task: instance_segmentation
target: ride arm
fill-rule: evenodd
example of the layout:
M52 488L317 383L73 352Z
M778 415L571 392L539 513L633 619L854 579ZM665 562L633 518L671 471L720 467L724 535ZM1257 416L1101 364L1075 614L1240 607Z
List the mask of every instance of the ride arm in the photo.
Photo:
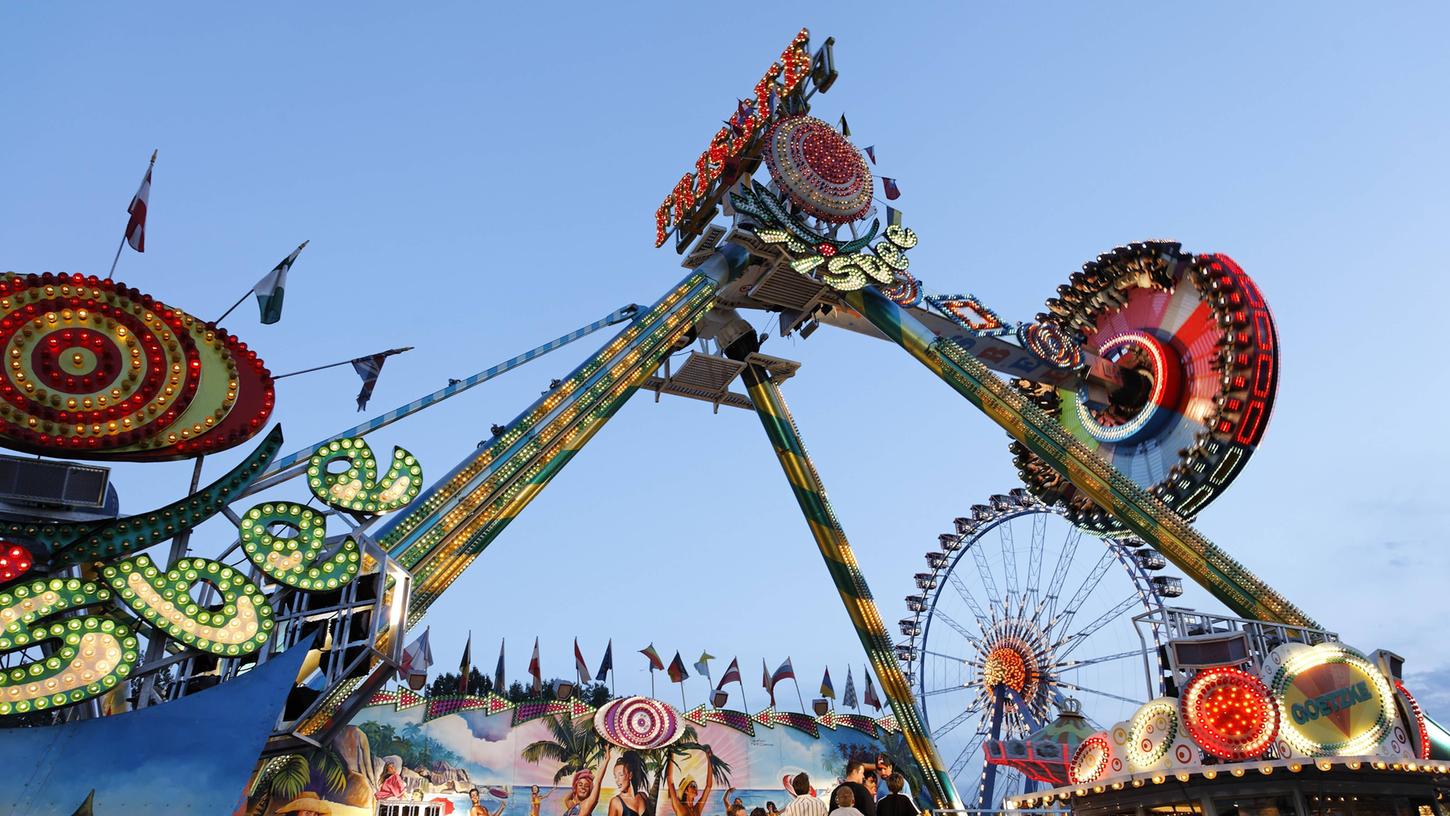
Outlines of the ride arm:
M1135 533L1240 616L1319 629L1312 619L1229 555L1204 538L1183 519L1103 459L1091 452L1027 399L994 375L986 366L953 339L935 334L912 314L871 287L842 294L844 302L937 375Z
M728 249L712 257L649 308L641 310L620 333L444 477L383 525L376 535L382 546L415 576L407 624L412 625L482 551L604 425L669 354L687 342L692 326L714 305L717 288L749 259L743 251Z

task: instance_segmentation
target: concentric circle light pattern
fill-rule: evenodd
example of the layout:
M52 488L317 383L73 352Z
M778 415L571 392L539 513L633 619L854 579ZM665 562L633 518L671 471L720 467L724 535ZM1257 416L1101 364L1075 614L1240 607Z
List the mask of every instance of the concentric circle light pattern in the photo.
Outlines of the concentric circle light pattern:
M829 223L844 223L862 218L870 208L873 195L873 177L859 150L829 124L809 116L797 116L780 120L766 136L765 160L771 177L788 197L806 213Z
M23 451L76 458L146 460L183 458L230 448L261 431L274 406L274 393L270 375L257 355L226 332L118 282L77 275L48 273L41 275L8 275L0 279L0 341L5 366L0 378L0 444Z
M659 701L643 697L629 697L608 702L595 713L595 726L599 734L610 743L629 749L640 750L650 750L664 747L678 740L682 733L679 715L669 706Z
M1188 683L1180 700L1180 713L1193 740L1206 751L1223 759L1237 761L1256 757L1266 752L1279 732L1279 712L1266 687L1256 677L1236 668L1222 667L1202 671Z

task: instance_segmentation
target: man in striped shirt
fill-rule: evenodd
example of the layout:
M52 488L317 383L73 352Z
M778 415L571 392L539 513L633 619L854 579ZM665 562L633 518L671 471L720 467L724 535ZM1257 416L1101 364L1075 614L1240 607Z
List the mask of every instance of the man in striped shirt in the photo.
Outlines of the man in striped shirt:
M794 777L792 781L793 800L780 812L780 816L826 816L828 809L825 803L811 793L811 785L809 777L804 771Z

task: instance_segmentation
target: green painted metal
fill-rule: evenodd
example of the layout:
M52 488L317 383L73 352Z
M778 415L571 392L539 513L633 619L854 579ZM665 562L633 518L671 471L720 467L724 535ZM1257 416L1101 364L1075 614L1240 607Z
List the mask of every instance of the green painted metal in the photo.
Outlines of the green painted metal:
M1229 555L1202 536L1184 520L1103 459L1092 453L1028 400L1007 385L965 349L951 339L939 337L909 313L873 288L843 293L843 300L908 352L1123 523L1240 616L1320 629L1310 617Z
M765 369L752 363L741 375L758 415L769 438L860 641L881 684L907 744L924 773L933 799L938 808L963 809L963 804L920 715L907 680L894 653L892 642L844 531L836 517L783 397Z

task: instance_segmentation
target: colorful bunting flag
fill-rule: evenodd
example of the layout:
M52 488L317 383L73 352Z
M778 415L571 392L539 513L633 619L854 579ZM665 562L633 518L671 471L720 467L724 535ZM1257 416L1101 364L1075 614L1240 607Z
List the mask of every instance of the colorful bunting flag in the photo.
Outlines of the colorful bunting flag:
M651 671L658 670L664 670L665 666L652 643L644 649L639 650L641 654L647 657Z
M382 368L387 358L411 350L413 347L404 347L354 359L349 361L358 375L362 378L363 384L357 396L358 411L363 411L371 397Z
M901 194L896 179L882 176L881 178L885 195L888 200L895 200L899 198Z
M835 693L829 672L828 666L824 673L820 688L820 693L822 697L835 700Z
M842 704L850 707L854 709L859 709L859 705L851 669L848 665L848 675L842 700Z
M874 145L864 147L864 151L874 166L877 162L874 150L875 150Z
M886 204L886 209L888 226L901 226L903 222L902 212Z
M287 273L303 249L308 245L309 241L304 241L255 285L252 292L257 296L260 312L261 324L268 325L278 323L281 317Z
M846 117L843 113L840 118L840 129L841 133L844 137L849 138L851 134Z

